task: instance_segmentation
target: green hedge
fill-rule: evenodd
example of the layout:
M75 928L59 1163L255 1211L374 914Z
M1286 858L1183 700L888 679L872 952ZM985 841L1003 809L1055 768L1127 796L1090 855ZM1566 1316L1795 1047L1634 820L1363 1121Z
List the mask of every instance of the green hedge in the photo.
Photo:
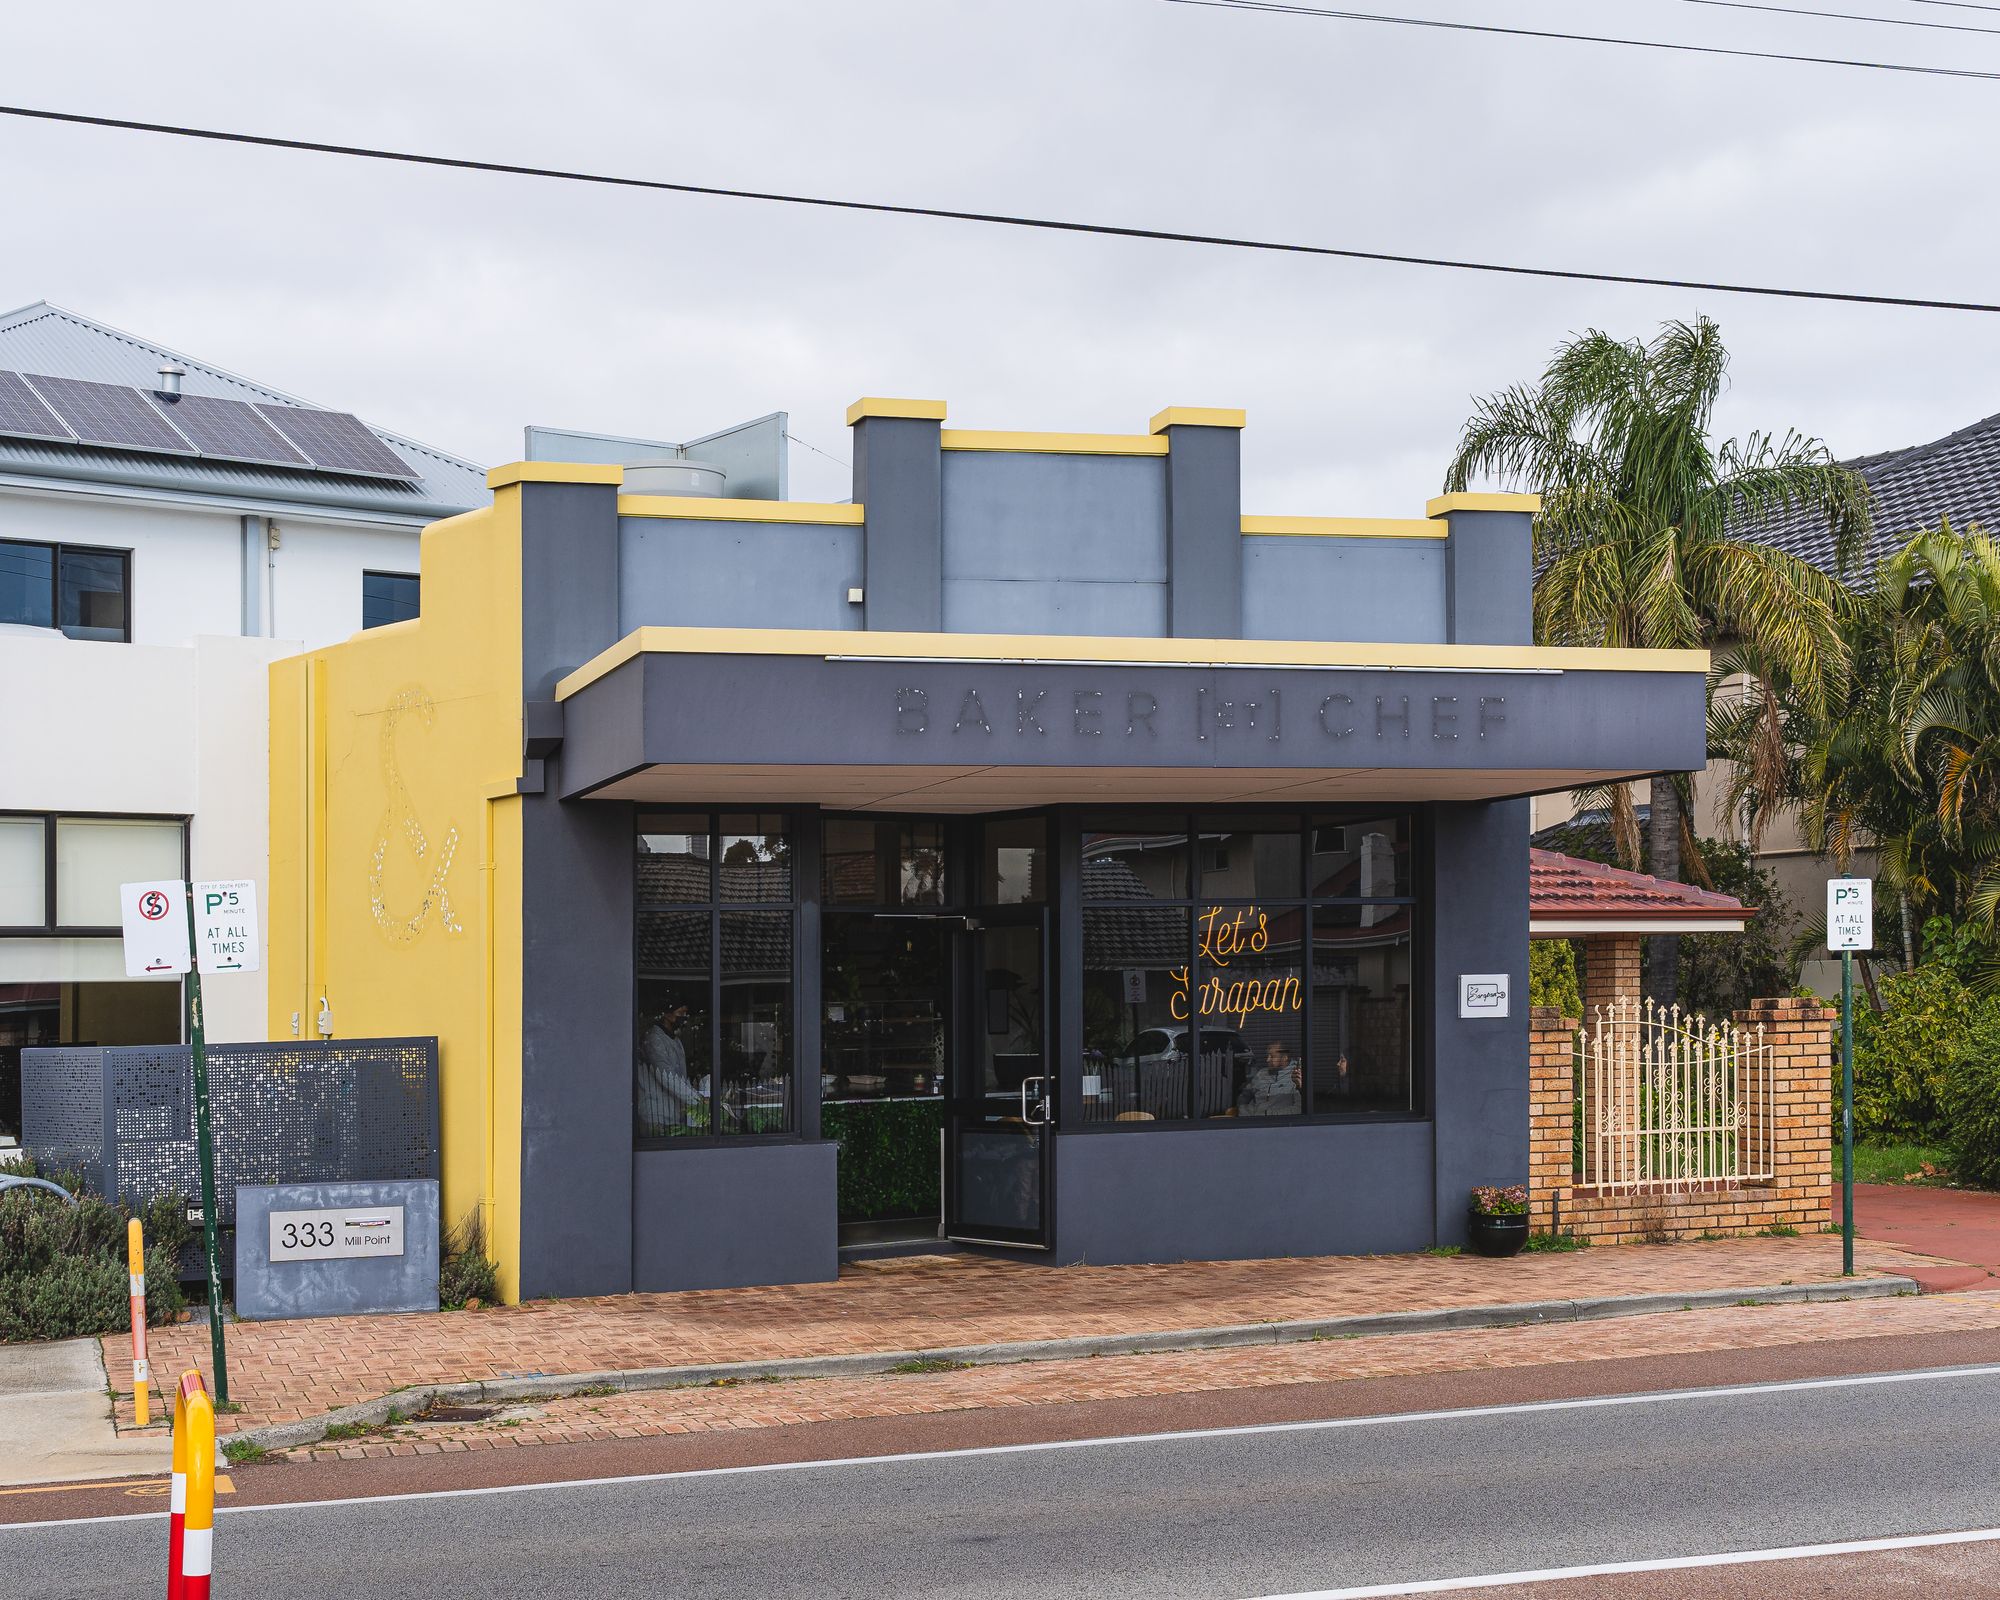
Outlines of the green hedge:
M934 1214L939 1200L939 1156L943 1111L940 1101L825 1104L821 1111L822 1134L841 1143L838 1171L838 1212L844 1222Z
M126 1228L132 1209L82 1192L75 1180L56 1174L53 1179L80 1195L72 1207L44 1190L17 1187L0 1192L0 1342L49 1340L114 1332L130 1327ZM182 1197L159 1197L140 1212L146 1240L147 1312L149 1324L172 1322L184 1305L178 1282L178 1256L191 1234ZM3 1170L22 1173L22 1164Z
M1976 998L1944 963L1932 963L1883 977L1878 986L1884 1009L1879 1013L1858 1003L1855 1015L1855 1119L1857 1135L1874 1140L1928 1142L1947 1132L1946 1102L1955 1068L1962 1062L1989 1053L2000 1041L2000 999ZM1837 1060L1834 1105L1838 1107Z

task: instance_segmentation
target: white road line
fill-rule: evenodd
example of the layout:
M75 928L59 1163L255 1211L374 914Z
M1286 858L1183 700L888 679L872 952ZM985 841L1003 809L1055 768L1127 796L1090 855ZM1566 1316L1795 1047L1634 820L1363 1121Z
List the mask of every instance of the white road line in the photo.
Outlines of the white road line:
M723 1477L916 1463L1023 1454L1391 1426L1400 1424L1471 1421L1536 1414L1888 1385L2000 1377L2000 1364L1564 1399L1445 1410L1388 1413L1325 1419L936 1450L791 1461L477 1487L216 1507L218 1517L314 1511L326 1508L635 1485ZM135 1513L0 1524L0 1536L11 1529L144 1520L160 1513Z
M1604 1563L1467 1577L1342 1588L1257 1597L1257 1600L1377 1600L1381 1597L1423 1595L1609 1576L1809 1559L2000 1540L2000 1527L1976 1530L1884 1538L1628 1562Z

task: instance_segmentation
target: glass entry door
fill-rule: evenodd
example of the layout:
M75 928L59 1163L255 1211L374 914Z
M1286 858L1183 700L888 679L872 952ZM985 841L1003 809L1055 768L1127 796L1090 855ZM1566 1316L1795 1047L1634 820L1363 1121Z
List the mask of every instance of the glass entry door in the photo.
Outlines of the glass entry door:
M1038 907L978 912L963 936L962 1004L946 1115L945 1234L952 1239L1035 1248L1049 1248L1049 1153L1056 1098L1049 1038L1047 913Z

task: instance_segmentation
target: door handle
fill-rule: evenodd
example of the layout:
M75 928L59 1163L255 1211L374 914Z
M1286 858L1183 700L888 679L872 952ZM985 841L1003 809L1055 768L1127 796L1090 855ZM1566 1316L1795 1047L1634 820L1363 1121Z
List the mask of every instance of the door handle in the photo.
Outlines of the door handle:
M1036 1116L1030 1106L1029 1091L1031 1085L1045 1085L1048 1081L1047 1075L1034 1075L1024 1078L1020 1091L1023 1123L1035 1126L1048 1126L1052 1120L1052 1107L1046 1092L1036 1090L1035 1101L1042 1114Z

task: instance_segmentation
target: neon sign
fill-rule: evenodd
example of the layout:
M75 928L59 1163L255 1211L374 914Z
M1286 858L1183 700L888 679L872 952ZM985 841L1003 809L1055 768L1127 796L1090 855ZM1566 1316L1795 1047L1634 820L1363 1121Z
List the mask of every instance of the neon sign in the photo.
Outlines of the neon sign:
M1236 1017L1239 1026L1246 1026L1252 1014L1282 1015L1303 1009L1303 991L1297 972L1265 977L1224 976L1238 954L1261 955L1269 946L1268 915L1258 907L1238 908L1231 916L1220 906L1210 906L1199 914L1198 956L1208 966L1219 970L1205 976L1195 993L1200 1016ZM1176 1022L1189 1019L1189 972L1185 966L1168 972L1176 987L1169 997L1169 1014Z

